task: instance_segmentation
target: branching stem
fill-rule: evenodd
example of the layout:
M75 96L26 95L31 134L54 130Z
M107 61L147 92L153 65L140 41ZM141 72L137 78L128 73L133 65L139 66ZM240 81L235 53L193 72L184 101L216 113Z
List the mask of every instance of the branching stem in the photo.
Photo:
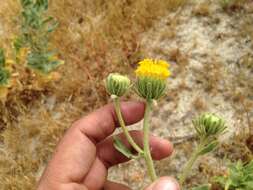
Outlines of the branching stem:
M137 145L131 136L126 126L121 113L120 106L120 102L119 97L114 97L113 100L114 105L116 114L118 118L119 122L120 125L128 141L131 145L139 154L143 156L146 162L147 166L147 170L150 177L152 181L155 181L157 178L156 173L154 168L154 164L152 158L150 150L149 140L150 124L149 126L150 113L152 109L152 100L147 100L146 105L144 117L143 126L143 150Z
M119 123L122 129L124 134L128 141L131 145L138 153L143 154L143 150L137 145L131 136L126 126L121 113L120 106L120 102L119 97L115 97L114 99L113 97L114 108L115 106L115 111L119 121Z
M190 172L192 167L198 158L199 156L200 151L202 150L206 143L205 140L201 140L200 142L192 154L189 160L186 164L182 172L182 173L179 178L180 185L183 186L187 177L188 177L189 173Z

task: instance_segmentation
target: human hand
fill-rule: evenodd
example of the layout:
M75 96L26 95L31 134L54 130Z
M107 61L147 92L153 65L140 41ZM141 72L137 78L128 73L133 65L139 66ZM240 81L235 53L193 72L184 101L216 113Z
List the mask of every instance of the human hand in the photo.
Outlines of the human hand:
M113 145L113 137L111 135L118 126L117 118L112 105L107 105L74 123L64 136L58 145L54 153L52 158L42 176L38 185L38 190L122 190L127 190L131 189L124 185L111 182L107 180L107 169L112 166L129 160L116 150ZM144 110L144 104L139 102L123 102L121 108L122 114L127 125L132 124L137 122L143 118ZM151 136L150 140L151 152L153 158L159 160L169 156L172 152L172 145L167 141L157 137ZM175 180L169 177L164 177L159 179L148 187L146 190L179 190L179 186ZM131 131L131 134L137 144L142 145L142 131ZM118 135L127 147L131 148L123 134Z

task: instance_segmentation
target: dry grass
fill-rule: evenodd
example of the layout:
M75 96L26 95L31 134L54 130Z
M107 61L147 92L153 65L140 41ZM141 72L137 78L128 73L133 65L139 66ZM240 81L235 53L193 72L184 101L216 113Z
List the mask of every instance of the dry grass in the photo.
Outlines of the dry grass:
M196 97L192 103L193 108L194 108L198 111L206 111L207 110L207 106L205 101L200 97Z
M204 90L210 93L216 94L219 90L220 89L220 85L222 82L224 73L224 69L221 63L218 63L214 57L212 62L210 62L204 63L202 68L200 69L194 69L196 74L196 82L201 84L202 85Z
M225 11L232 12L234 12L240 10L244 8L245 3L249 3L251 1L247 0L220 0L220 3L222 7Z
M91 1L55 0L50 2L50 13L59 20L60 26L52 38L52 46L57 48L61 57L67 63L59 69L61 80L43 84L38 84L38 78L34 77L32 73L21 65L15 65L13 69L18 76L17 83L9 92L7 99L0 104L0 128L1 132L0 141L0 188L4 190L34 189L35 184L52 152L56 143L73 121L82 115L106 103L107 99L102 80L110 71L129 72L136 61L143 57L139 45L139 36L151 26L154 20L161 16L169 10L173 10L184 4L187 0L165 0L161 1L149 0L134 1L130 0L119 1L115 0L106 1L100 0ZM10 43L18 32L20 8L17 0L5 0L0 6L0 23L3 28L3 35L1 35L1 44L7 51L9 56L12 56Z
M193 11L193 14L197 16L209 16L210 14L210 1L204 1L206 2L201 2L201 3L197 5Z

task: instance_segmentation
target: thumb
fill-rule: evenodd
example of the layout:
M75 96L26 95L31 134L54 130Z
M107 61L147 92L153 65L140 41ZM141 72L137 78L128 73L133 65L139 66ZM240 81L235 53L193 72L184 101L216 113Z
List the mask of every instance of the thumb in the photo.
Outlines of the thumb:
M145 189L146 190L180 190L179 184L177 182L174 178L168 177L162 177L158 179Z

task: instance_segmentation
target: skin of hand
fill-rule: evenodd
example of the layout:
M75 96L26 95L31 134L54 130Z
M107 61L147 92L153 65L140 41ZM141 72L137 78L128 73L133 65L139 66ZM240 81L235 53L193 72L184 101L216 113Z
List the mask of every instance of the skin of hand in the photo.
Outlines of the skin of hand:
M119 126L116 115L114 111L113 105L110 104L103 107L74 123L72 127L68 130L57 146L55 151L38 184L37 190L130 190L130 188L124 185L112 182L107 180L108 168L117 164L128 161L129 160L116 150L113 145L113 137L111 136L115 130ZM145 106L142 102L124 102L120 104L123 117L127 125L135 123L139 121L143 118ZM167 141L154 136L150 136L150 140L151 152L152 156L155 160L159 160L169 156L172 152L173 146ZM173 178L167 177L162 177L145 189L148 190L179 190L179 186ZM141 146L142 142L142 131L131 131L131 134L135 141ZM118 135L127 147L131 148L123 134Z

